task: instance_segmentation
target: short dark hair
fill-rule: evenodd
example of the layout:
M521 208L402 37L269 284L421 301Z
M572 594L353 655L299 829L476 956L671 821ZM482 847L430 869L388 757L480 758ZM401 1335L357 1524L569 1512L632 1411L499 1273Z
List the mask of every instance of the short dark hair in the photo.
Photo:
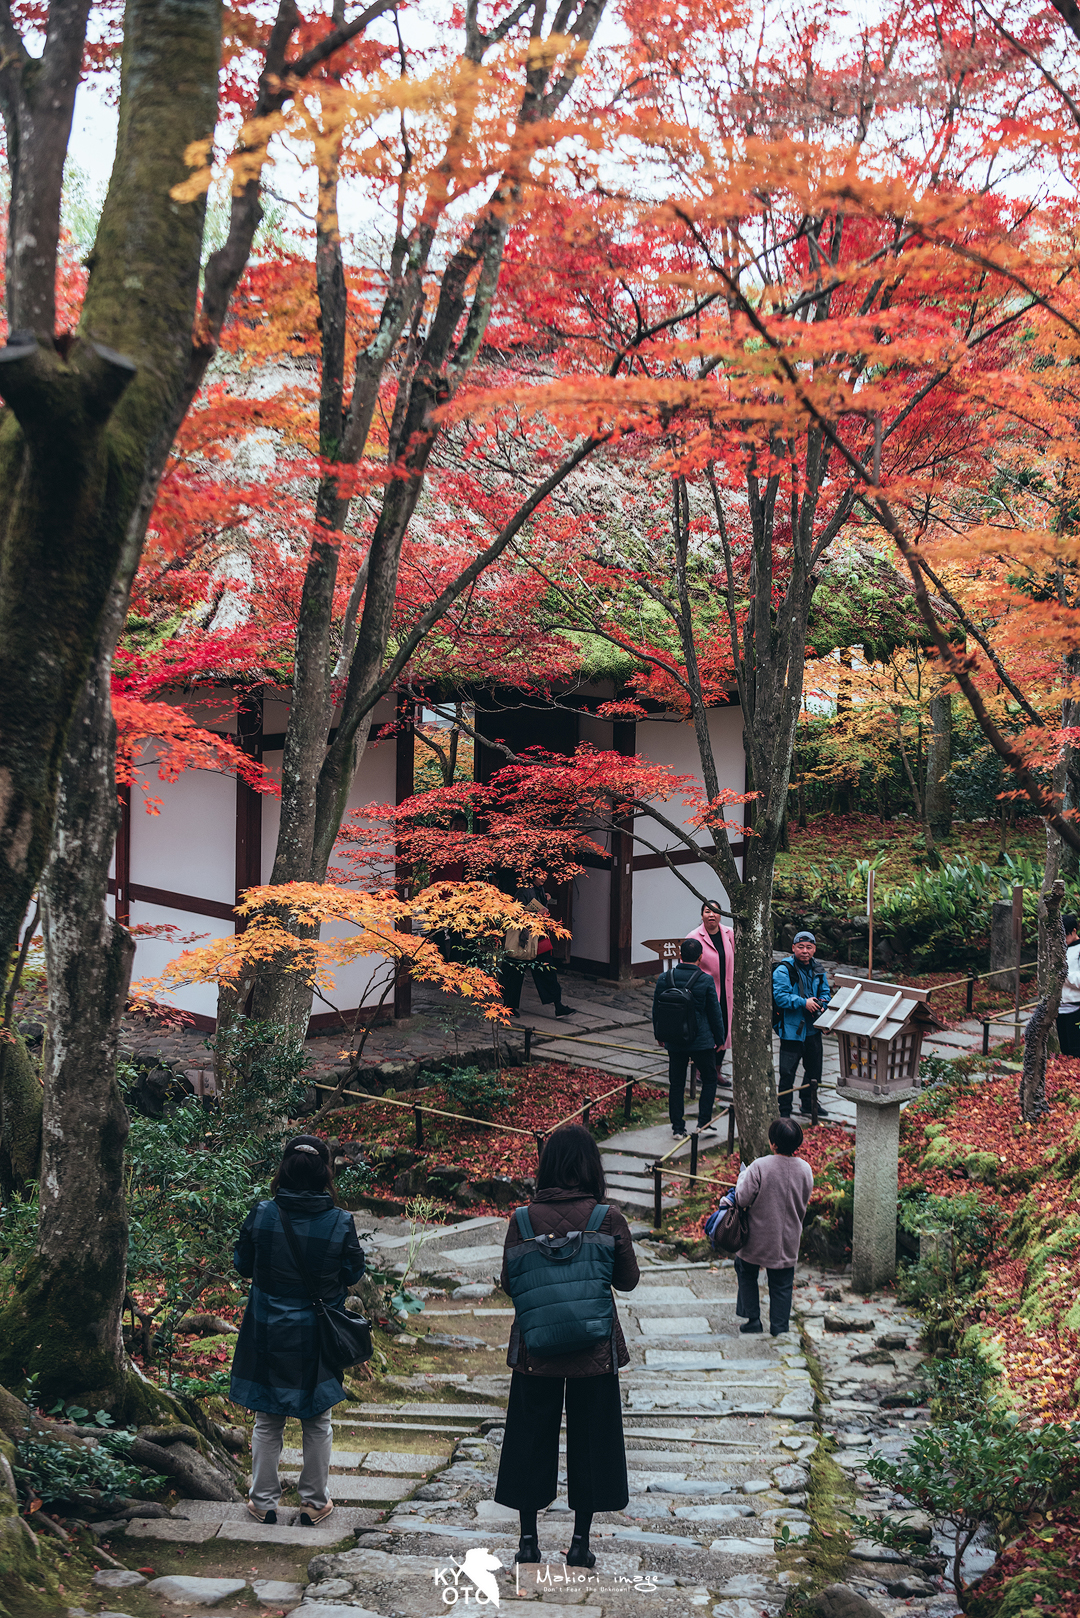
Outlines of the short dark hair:
M338 1200L333 1180L332 1161L328 1144L319 1137L311 1135L296 1136L286 1144L280 1165L271 1183L271 1196L275 1196L279 1190L304 1193L328 1193L336 1204Z
M543 1148L539 1162L536 1182L537 1190L560 1189L577 1190L601 1203L606 1196L606 1184L598 1147L591 1134L582 1125L568 1124L558 1128L550 1135Z
M1067 935L1077 930L1078 920L1076 913L1068 912L1063 912L1061 916L1061 920L1064 932Z
M689 963L695 962L701 958L703 951L703 947L700 940L692 938L684 939L680 947L681 961Z
M712 910L719 914L723 914L722 903L718 900L704 900L701 905L701 913L703 914L706 909Z
M795 1155L803 1141L803 1130L795 1120L789 1117L775 1119L769 1129L768 1138L779 1154L790 1157Z

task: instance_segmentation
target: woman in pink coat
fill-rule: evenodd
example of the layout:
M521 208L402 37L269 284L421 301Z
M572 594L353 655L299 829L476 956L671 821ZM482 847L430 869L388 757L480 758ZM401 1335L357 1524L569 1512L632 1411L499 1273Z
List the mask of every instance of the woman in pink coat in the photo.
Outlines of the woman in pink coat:
M732 928L722 925L720 904L714 901L705 901L702 905L702 924L687 936L701 941L703 949L699 967L710 974L714 981L723 1016L726 1033L723 1047L717 1050L717 1069L721 1067L724 1054L731 1046L732 1030L734 938Z

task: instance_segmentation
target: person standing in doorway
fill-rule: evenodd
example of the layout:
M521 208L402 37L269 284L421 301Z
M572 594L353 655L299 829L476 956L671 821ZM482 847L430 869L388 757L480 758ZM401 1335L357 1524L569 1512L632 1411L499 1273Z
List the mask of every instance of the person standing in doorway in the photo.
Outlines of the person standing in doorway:
M718 1075L726 1052L731 1047L734 968L734 931L722 923L722 911L719 901L706 900L701 906L701 924L688 936L701 942L702 946L701 968L711 976L715 985L725 1029L725 1041L716 1049L716 1063Z
M1062 1055L1080 1058L1080 933L1077 915L1073 913L1063 913L1061 919L1065 935L1066 955L1066 977L1062 986L1056 1028Z
M551 940L546 931L541 931L537 941L535 958L517 959L504 952L499 962L498 975L501 997L513 1016L520 1016L520 999L526 970L530 971L542 1006L553 1005L556 1019L574 1015L574 1009L564 1003ZM537 884L518 888L515 899L538 918L538 928L542 928L542 919L551 916L554 904L552 897Z
M701 1081L698 1105L698 1132L713 1132L711 1121L717 1078L716 1050L724 1045L725 1026L712 976L701 970L702 945L697 938L688 938L681 943L681 962L657 979L653 1002L654 1038L667 1049L669 1066L669 1118L674 1138L685 1137L685 1084L688 1064L692 1059L698 1067Z
M791 956L774 967L772 988L777 1030L780 1035L779 1082L779 1109L781 1117L791 1117L796 1073L801 1062L803 1073L799 1109L804 1117L812 1117L814 1087L820 1084L823 1058L822 1034L813 1024L832 999L826 973L815 964L816 940L812 932L802 931L795 935ZM817 1111L819 1118L828 1118L827 1114L819 1104Z

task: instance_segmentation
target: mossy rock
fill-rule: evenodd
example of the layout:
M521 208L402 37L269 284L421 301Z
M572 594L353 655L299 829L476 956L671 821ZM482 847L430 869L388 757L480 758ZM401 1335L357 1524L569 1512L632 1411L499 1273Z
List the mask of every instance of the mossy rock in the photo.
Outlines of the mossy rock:
M919 1168L924 1171L939 1169L952 1170L965 1165L966 1154L949 1140L944 1130L935 1131L931 1137L929 1146L919 1162Z
M1004 1376L1006 1371L1006 1362L1002 1348L997 1336L985 1323L975 1322L968 1326L964 1332L959 1344L959 1352L960 1356L978 1354L992 1365L999 1375Z
M970 1179L987 1183L996 1183L1000 1175L1002 1165L999 1157L995 1153L975 1151L963 1158L963 1165Z

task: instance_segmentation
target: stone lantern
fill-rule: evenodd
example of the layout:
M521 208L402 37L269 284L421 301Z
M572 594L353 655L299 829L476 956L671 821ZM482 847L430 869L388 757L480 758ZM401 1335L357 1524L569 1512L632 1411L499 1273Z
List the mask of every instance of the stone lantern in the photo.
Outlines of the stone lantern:
M837 1083L838 1093L846 1093L856 1102L856 1139L853 1227L853 1289L868 1294L896 1275L896 1214L898 1195L899 1116L901 1104L913 1098L921 1087L917 1072L925 1033L944 1026L927 1005L929 991L837 973L835 982L838 992L814 1026L837 1034L841 1067Z

